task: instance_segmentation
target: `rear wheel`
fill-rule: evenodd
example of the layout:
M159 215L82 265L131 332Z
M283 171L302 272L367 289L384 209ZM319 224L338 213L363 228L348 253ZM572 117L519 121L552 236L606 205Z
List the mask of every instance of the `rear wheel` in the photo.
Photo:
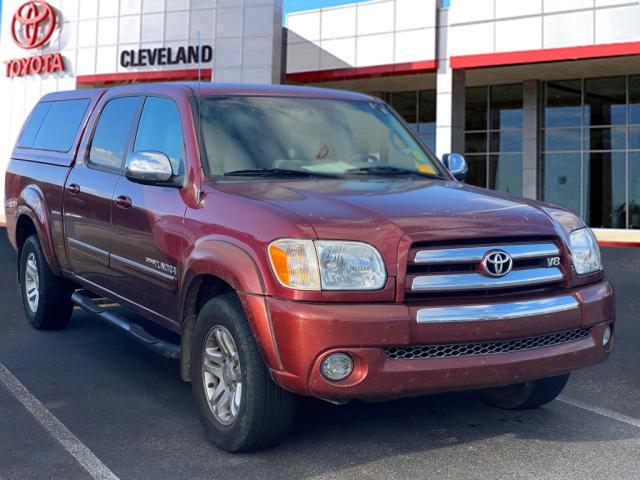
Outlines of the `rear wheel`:
M71 298L74 288L70 282L53 274L45 258L37 236L33 235L26 240L21 250L19 269L20 287L21 297L25 314L31 325L37 329L57 329L64 328L68 323L72 315L73 305Z
M554 400L562 391L568 382L569 374L528 382L483 390L479 392L480 397L485 403L498 408L510 410L516 410L535 409Z
M280 442L289 432L295 416L295 396L274 383L260 354L240 302L235 294L227 294L215 298L204 305L197 318L192 341L191 379L193 392L203 425L210 441L223 450L230 452L245 452L268 447Z

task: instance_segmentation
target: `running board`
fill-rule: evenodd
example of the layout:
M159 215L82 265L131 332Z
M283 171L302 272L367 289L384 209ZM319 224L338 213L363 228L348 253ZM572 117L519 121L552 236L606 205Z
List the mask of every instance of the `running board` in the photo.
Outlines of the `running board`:
M83 290L74 292L71 299L78 306L85 310L98 316L108 323L127 333L148 348L157 353L167 358L176 359L180 359L180 346L155 337L148 332L141 326L132 322L127 319L96 304L94 300L85 294Z

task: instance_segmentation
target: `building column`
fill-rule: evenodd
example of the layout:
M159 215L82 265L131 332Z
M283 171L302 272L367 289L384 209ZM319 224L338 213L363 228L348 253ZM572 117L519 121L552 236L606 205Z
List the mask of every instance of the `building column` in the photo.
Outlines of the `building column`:
M462 70L451 70L449 60L449 34L448 9L439 9L438 13L437 44L438 68L436 75L437 90L436 99L436 155L441 158L445 153L464 153L465 102L466 72Z
M523 173L522 178L523 182L522 189L523 196L532 199L538 199L541 192L538 192L538 150L539 140L538 135L539 93L540 89L538 81L534 80L523 81L523 162L522 169Z

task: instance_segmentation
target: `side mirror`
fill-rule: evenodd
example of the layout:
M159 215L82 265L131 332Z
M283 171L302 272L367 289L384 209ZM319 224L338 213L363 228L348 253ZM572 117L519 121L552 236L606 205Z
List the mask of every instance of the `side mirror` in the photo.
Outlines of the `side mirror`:
M148 184L166 184L172 181L174 177L172 166L169 157L163 153L152 151L141 151L130 153L127 159L125 169L125 176L130 180L137 183Z
M462 155L455 153L451 153L449 154L445 154L442 159L445 166L454 177L457 181L464 181L468 173L468 165L465 159Z

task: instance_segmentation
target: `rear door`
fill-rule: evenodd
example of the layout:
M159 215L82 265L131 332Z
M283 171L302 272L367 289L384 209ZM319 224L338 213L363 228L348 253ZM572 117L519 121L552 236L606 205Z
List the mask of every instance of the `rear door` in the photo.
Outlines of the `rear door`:
M133 125L141 106L142 96L128 96L117 98L105 98L98 107L99 117L89 141L79 153L79 157L67 180L64 205L64 223L69 259L75 274L90 285L97 286L108 290L112 290L112 278L109 266L109 257L111 246L111 211L115 189L123 169L124 160L133 136Z
M178 316L178 288L179 260L182 254L182 229L188 195L185 189L134 183L123 175L116 188L112 210L112 227L111 262L114 292L129 300L143 311L157 314L159 321L170 327ZM184 133L179 107L173 98L162 96L146 96L131 151L151 151L165 153L171 161L174 174L184 177L186 173L186 161Z

